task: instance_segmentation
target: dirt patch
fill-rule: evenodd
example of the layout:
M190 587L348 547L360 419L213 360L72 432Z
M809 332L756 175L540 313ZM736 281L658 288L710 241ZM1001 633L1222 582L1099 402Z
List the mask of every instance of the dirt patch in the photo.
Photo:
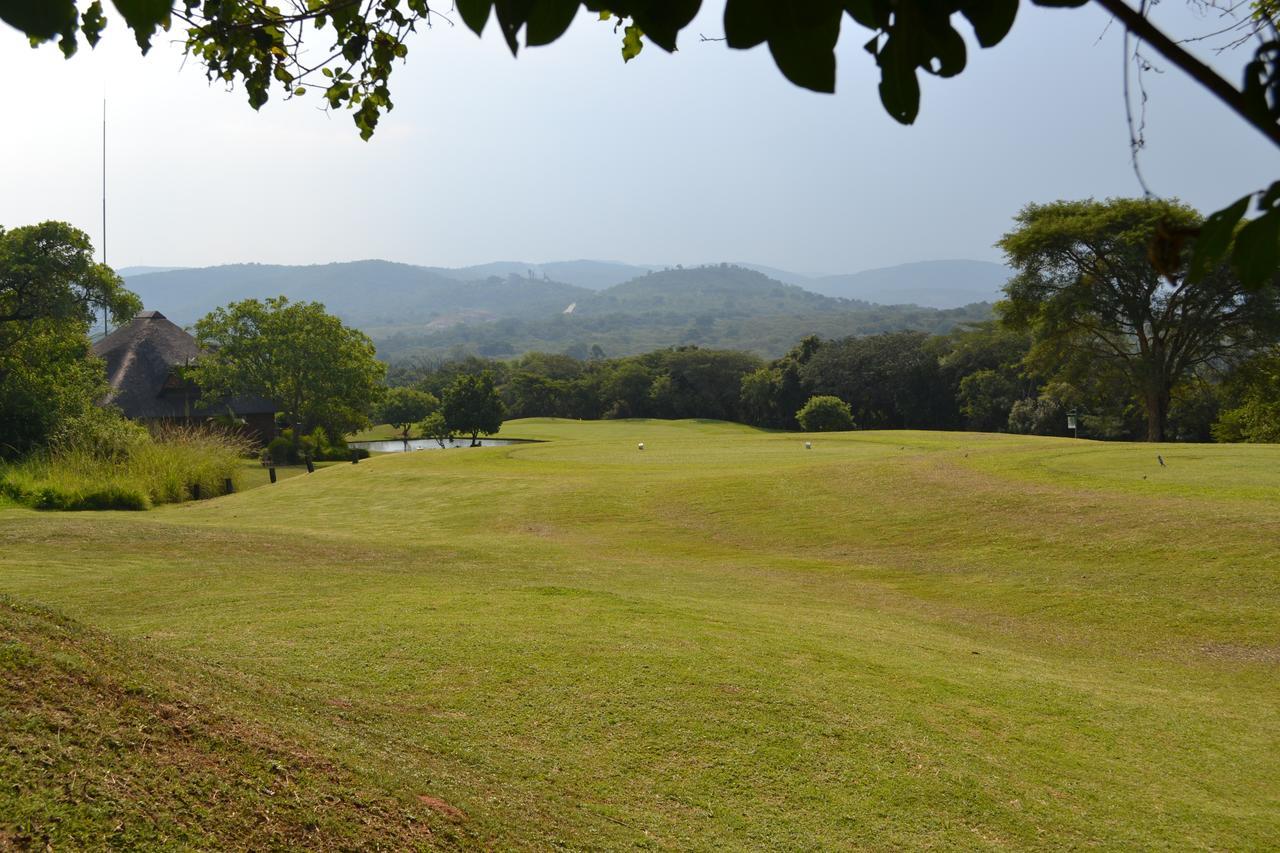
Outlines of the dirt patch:
M446 816L451 819L460 821L466 819L465 813L441 799L425 794L420 794L417 798L420 802L437 812Z
M1202 655L1215 659L1241 662L1280 665L1280 645L1250 646L1243 646L1221 643L1209 643L1200 645L1199 650Z

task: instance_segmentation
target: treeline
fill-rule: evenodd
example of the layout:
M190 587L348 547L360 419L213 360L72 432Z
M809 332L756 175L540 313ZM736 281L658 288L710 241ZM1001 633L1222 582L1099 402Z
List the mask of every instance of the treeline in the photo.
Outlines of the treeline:
M565 354L531 353L510 361L476 357L398 362L389 369L388 380L394 386L413 387L439 395L460 375L491 375L509 418L548 416L581 419L644 417L725 419L768 428L797 429L796 414L812 396L833 396L849 404L857 429L915 428L1068 435L1067 413L1077 414L1081 437L1142 440L1146 429L1145 411L1122 377L1099 371L1066 379L1027 367L1032 337L986 321L942 336L910 331L828 340L807 336L782 357L768 361L746 352L684 346L619 358L579 359ZM1280 391L1280 355L1264 353L1223 378L1187 383L1174 398L1169 410L1168 439L1184 441L1273 441L1280 438L1280 402L1268 383Z

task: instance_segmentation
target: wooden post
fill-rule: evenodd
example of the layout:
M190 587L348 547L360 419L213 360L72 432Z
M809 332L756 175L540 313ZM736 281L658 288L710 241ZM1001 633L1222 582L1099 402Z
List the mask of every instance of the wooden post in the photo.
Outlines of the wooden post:
M224 478L224 494L232 494L234 491L234 486L233 482L231 478Z
M275 484L277 481L277 477L276 468L273 466L269 466L268 469L270 481L271 484Z
M191 486L192 499L198 501L201 497L201 488L199 483L196 483Z
M309 455L305 457L305 461L307 473L314 473L314 469L315 470L312 458Z

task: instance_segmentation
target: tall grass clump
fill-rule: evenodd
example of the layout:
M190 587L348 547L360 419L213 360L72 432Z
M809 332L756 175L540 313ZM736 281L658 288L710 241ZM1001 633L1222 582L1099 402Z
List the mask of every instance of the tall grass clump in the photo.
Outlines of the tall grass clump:
M65 425L44 450L15 463L0 467L0 493L33 508L64 510L144 510L156 505L224 494L228 480L237 489L242 468L239 461L252 450L248 441L238 434L212 428L168 425L152 433L116 415L98 412Z

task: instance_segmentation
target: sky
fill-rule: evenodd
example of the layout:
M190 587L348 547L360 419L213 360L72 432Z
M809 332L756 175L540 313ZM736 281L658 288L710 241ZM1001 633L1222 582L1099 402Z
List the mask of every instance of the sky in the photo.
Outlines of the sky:
M480 39L464 27L442 24L418 33L390 82L395 105L370 142L361 142L347 112L324 112L313 95L250 110L242 91L206 82L201 68L165 42L143 59L120 20L112 20L100 46L65 61L53 45L31 51L20 34L0 23L0 78L9 81L0 149L0 227L61 219L86 230L100 247L102 101L107 97L107 261L113 265L201 266L242 262L305 264L373 258L427 265L460 266L499 260L545 261L592 258L651 264L745 261L811 274L848 272L915 261L956 258L999 261L995 244L1023 204L1057 199L1138 195L1123 101L1121 29L1099 9L1043 9L1024 3L1010 36L993 50L971 50L968 68L956 79L925 79L921 116L910 128L895 123L879 105L874 62L861 48L869 35L847 19L838 52L837 93L823 96L797 88L781 77L764 47L738 52L697 35L720 36L719 4L707 4L672 55L649 43L638 58L624 65L614 29L584 13L559 42L512 57L492 25ZM1150 96L1142 168L1152 192L1212 211L1277 177L1274 147L1173 67L1147 76ZM1159 4L1156 21L1176 35L1213 30L1217 21L1197 17L1182 3ZM1243 55L1218 60L1235 81Z

